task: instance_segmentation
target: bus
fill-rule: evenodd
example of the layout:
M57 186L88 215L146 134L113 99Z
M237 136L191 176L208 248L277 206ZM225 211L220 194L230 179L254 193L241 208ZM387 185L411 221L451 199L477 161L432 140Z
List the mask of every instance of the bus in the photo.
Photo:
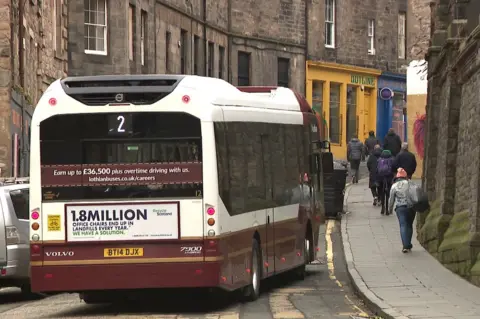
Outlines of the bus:
M184 75L123 75L110 76L69 77L52 82L39 101L33 115L31 129L30 206L30 254L32 291L41 293L60 292L78 293L85 303L107 302L117 292L130 294L143 289L200 287L230 291L240 290L247 300L258 299L261 280L290 270L302 278L305 273L305 265L315 260L320 223L324 223L322 173L331 168L331 155L320 133L318 115L313 112L303 97L288 88L248 87L238 88L221 79Z

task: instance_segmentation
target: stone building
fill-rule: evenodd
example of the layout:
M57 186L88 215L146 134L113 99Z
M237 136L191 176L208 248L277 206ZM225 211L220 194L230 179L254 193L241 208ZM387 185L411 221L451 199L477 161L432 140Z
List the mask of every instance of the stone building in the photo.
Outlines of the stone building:
M267 7L263 2L251 0L86 0L69 2L69 75L157 73L178 73L204 75L219 77L238 85L278 85L289 86L301 92L305 90L305 0L270 1Z
M29 176L29 135L30 121L35 104L51 82L56 79L66 75L68 65L66 52L67 38L67 12L66 8L67 0L0 0L0 111L2 115L0 119L0 162L1 176Z
M404 110L406 89L407 43L407 0L364 0L360 6L355 0L338 1L334 0L309 1L308 57L306 76L307 80L306 95L313 108L324 117L335 158L346 158L346 144L355 134L363 141L371 130L378 132L377 137L382 140L388 128L393 126L396 121L405 122ZM381 89L386 95L379 98Z
M419 238L422 244L448 268L480 286L480 205L479 197L480 175L480 114L479 100L477 95L480 90L480 20L480 2L475 0L466 1L436 0L432 5L432 25L430 46L428 52L428 89L426 144L423 182L432 204L430 212L419 217Z

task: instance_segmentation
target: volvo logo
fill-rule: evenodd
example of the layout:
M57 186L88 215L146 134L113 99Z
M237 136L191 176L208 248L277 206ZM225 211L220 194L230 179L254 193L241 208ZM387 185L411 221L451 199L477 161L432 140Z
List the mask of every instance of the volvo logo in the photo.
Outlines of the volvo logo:
M69 257L74 256L75 253L72 251L65 251L61 252L55 251L57 252L45 252L45 255L48 257Z
M115 101L118 102L123 102L124 100L124 95L122 94L117 94L115 97Z

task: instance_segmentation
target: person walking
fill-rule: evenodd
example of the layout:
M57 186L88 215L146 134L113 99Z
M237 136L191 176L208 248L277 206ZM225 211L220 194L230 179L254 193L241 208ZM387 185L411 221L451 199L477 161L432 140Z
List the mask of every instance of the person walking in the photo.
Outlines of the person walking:
M360 162L361 162L364 152L364 147L363 143L362 143L355 134L348 144L347 149L347 160L349 161L352 174L352 183L358 183Z
M395 173L399 168L403 168L406 171L408 179L411 179L416 170L417 164L415 155L408 150L408 143L404 142L402 145L400 153L396 156L393 165L392 169L393 169Z
M394 158L389 150L383 150L377 163L377 169L376 174L378 182L380 186L379 190L380 200L382 206L381 210L381 214L384 215L384 214L388 215L392 212L388 211L388 201L390 194L390 190L392 183L394 175L392 169Z
M400 151L402 142L399 136L395 132L393 128L390 128L387 134L384 139L383 148L385 150L389 150L392 154L395 157Z
M410 252L413 246L411 242L413 234L413 224L417 213L413 210L411 201L409 195L409 182L406 171L402 168L398 168L395 181L391 188L389 200L389 211L393 212L394 207L399 222L401 239L403 244L402 252L406 253Z
M374 151L375 147L375 146L380 144L380 142L375 136L375 132L370 130L368 138L365 141L365 154L368 156L372 155Z
M367 163L367 168L369 172L369 187L371 190L372 195L374 199L373 206L380 205L380 201L379 194L380 183L376 176L377 170L378 159L380 158L382 151L381 146L376 144L372 153L368 158Z

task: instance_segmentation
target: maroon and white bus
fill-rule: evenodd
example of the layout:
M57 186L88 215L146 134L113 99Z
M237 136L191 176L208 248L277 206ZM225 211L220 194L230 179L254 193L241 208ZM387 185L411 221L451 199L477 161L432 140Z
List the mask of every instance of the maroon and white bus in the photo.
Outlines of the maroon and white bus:
M183 75L135 75L115 76L71 77L53 82L39 102L33 114L31 132L30 213L31 261L32 290L36 292L78 292L86 303L105 302L105 291L132 291L145 288L214 287L230 291L242 288L246 297L253 300L258 297L261 279L291 270L303 276L306 264L315 259L319 225L323 220L322 177L322 151L319 121L304 99L290 89L259 87L237 88L220 79Z

